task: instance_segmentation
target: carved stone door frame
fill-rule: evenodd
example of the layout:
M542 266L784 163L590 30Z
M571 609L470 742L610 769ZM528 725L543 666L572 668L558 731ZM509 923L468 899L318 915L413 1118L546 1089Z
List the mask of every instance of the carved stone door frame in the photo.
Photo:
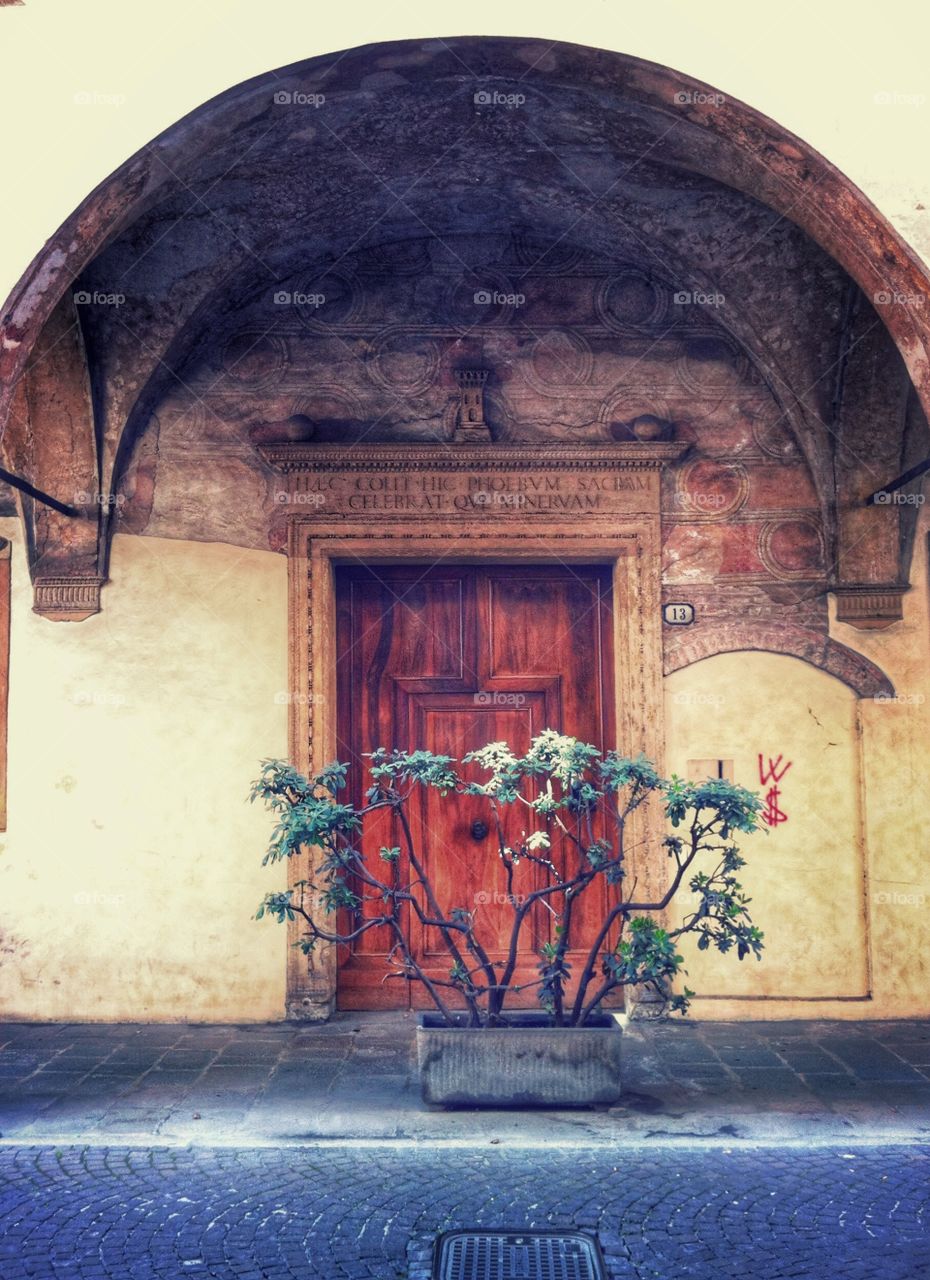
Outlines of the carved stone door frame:
M642 751L661 764L664 755L659 484L661 465L679 456L681 445L650 444L562 448L548 451L402 446L347 450L308 445L269 448L266 459L289 476L289 593L290 749L292 761L304 772L315 772L334 757L336 740L335 566L346 563L461 562L603 563L612 568L617 745L630 754ZM309 958L291 945L287 963L287 1017L318 1021L334 1011L337 976L334 948L321 949ZM490 493L501 475L550 479L568 511L459 500L463 494ZM658 890L667 871L658 841L645 839L649 855L636 854L630 861L640 894ZM416 476L414 499L432 491L435 476L444 475L445 503L397 507L397 492L384 477L409 477L395 482L410 497L410 475ZM290 885L312 874L313 854L289 862ZM593 491L607 497L577 515L576 498ZM630 843L640 849L655 815L641 819ZM368 501L372 492L393 499L389 504ZM328 493L327 503L306 500L314 493ZM289 942L301 935L295 924ZM365 504L350 501L362 493Z

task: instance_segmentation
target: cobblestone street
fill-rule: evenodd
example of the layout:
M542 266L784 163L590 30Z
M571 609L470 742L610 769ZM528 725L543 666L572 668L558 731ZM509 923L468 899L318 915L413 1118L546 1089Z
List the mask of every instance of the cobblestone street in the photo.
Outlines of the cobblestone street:
M0 1256L2 1280L110 1280L176 1280L179 1276L250 1280L396 1278L408 1275L408 1242L422 1254L435 1233L457 1227L579 1227L598 1232L612 1279L697 1280L919 1280L930 1275L930 1154L910 1147L807 1152L762 1148L739 1152L669 1149L646 1152L513 1151L378 1144L284 1151L256 1150L7 1149L0 1154L0 1192L4 1208Z
M8 1025L0 1032L0 1280L175 1280L188 1276L225 1280L341 1280L345 1277L424 1280L436 1233L456 1228L576 1228L597 1232L614 1280L930 1280L930 1027L925 1023L631 1023L624 1038L624 1094L619 1105L600 1111L444 1111L423 1105L417 1088L411 1019L396 1015L350 1014L322 1026Z

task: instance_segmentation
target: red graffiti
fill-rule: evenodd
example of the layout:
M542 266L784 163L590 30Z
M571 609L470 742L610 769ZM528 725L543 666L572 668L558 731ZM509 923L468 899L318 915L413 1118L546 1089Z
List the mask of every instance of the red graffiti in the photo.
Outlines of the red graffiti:
M758 757L758 763L760 783L769 788L765 795L765 806L759 816L769 826L774 827L788 820L788 816L780 806L779 802L781 793L779 784L791 766L791 761L783 763L783 755L779 754L775 759L768 757L768 766L764 765L762 753Z

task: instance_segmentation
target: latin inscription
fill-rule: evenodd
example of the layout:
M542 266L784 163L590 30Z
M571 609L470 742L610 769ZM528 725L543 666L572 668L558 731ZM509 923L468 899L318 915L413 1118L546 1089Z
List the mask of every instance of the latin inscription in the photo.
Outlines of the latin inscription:
M430 515L482 514L561 515L644 511L658 509L658 472L616 469L574 471L567 468L561 471L515 472L482 472L418 471L402 472L334 471L304 472L295 476L294 500L323 513L360 516L399 513Z

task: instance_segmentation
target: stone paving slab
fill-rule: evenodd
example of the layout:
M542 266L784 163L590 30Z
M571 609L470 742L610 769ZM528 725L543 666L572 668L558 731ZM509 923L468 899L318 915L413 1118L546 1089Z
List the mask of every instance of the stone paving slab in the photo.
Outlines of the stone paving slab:
M439 1232L458 1229L583 1230L597 1236L612 1280L926 1280L930 1272L930 1153L910 1146L803 1151L763 1147L724 1150L599 1148L591 1151L512 1151L485 1145L442 1152L435 1147L371 1145L363 1150L340 1146L279 1150L38 1147L0 1150L0 1276L9 1280L289 1280L428 1280L430 1251Z
M132 1142L166 1144L291 1144L340 1139L465 1141L496 1138L505 1143L611 1143L769 1141L821 1144L850 1139L873 1142L924 1141L930 1137L930 1022L630 1023L624 1035L624 1094L617 1106L597 1111L444 1111L426 1106L419 1097L415 1063L413 1017L401 1014L341 1014L325 1025L272 1024L243 1026L35 1024L0 1024L0 1141L7 1143Z

